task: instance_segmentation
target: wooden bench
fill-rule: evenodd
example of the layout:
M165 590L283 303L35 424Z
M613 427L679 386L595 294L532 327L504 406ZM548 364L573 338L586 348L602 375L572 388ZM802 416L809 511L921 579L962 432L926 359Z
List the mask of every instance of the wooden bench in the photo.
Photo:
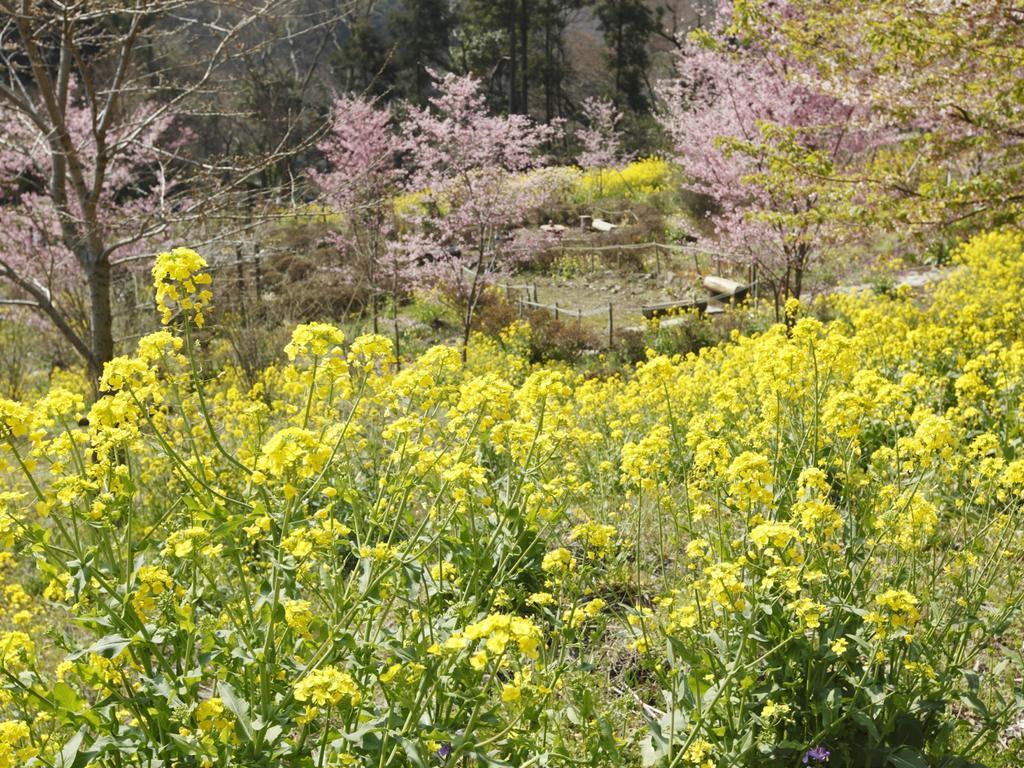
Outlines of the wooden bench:
M703 285L706 290L713 295L714 300L721 301L727 303L739 302L746 298L750 290L749 286L743 284L732 280L716 276L710 275L703 278Z
M649 319L675 313L680 313L690 310L695 310L701 313L720 313L722 309L721 304L738 302L743 300L749 293L749 286L724 278L716 276L708 276L703 279L703 286L713 296L709 299L696 299L662 302L642 306L642 313L645 318Z

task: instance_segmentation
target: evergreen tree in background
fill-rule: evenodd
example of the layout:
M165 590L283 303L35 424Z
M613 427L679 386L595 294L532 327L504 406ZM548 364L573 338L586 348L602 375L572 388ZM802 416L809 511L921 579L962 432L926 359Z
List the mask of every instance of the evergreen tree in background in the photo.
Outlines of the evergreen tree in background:
M522 0L465 0L458 5L459 23L457 35L457 51L454 57L455 68L465 74L472 74L480 78L490 106L510 114L525 112L522 91L523 84L521 77L523 58L521 42L520 12Z
M566 45L566 33L571 22L581 10L592 4L593 0L465 0L457 6L456 21L457 52L453 57L453 65L462 72L475 75L483 79L491 107L511 113L530 114L548 121L566 115L566 92L574 75Z
M656 37L675 41L679 23L663 30L660 24L668 6L648 0L354 0L348 22L336 33L336 50L332 62L337 90L403 98L421 105L431 96L429 70L470 74L479 79L490 108L508 114L524 114L548 121L573 115L580 100L594 94L595 83L608 83L607 89L632 123L649 114L653 101L651 68L656 69L652 45ZM600 64L590 55L589 47L570 49L572 35L583 33L587 42L595 30L602 36L606 48ZM701 0L674 3L668 17L677 18L680 6L692 15Z
M639 115L649 112L653 99L651 87L648 76L651 64L649 42L659 26L659 16L642 0L598 0L595 6L595 12L608 49L607 58L609 68L614 78L614 89L616 100L620 105Z
M531 76L543 98L543 116L546 121L566 116L566 89L574 74L566 46L566 31L572 17L588 4L588 0L531 0L534 6L533 17L536 31L532 38L534 54L530 69Z
M421 105L425 103L430 93L432 82L428 69L443 71L451 69L450 47L456 18L452 11L450 0L402 0L390 15L388 24L394 46L394 66L396 91L412 102Z
M381 95L390 90L395 83L396 77L393 45L389 45L384 33L384 26L380 11L372 1L365 4L356 4L353 16L343 33L342 40L333 62L339 88L342 92L351 93L355 92Z

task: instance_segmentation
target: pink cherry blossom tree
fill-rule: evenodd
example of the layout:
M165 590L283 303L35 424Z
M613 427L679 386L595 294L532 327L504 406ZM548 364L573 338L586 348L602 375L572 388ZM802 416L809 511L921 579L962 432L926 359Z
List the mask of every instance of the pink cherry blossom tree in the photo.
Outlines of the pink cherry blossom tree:
M336 230L331 233L330 238L348 264L353 265L366 283L369 296L369 306L375 333L378 329L378 299L384 283L389 283L394 294L397 290L397 263L387 245L396 237L394 199L402 174L396 163L401 150L401 140L396 132L391 110L358 95L335 99L330 132L317 146L328 164L328 170L311 173L312 178L323 193L324 200L340 219Z
M463 356L468 343L476 307L490 278L506 270L518 256L512 231L545 198L547 190L541 178L524 173L541 163L543 145L556 135L557 127L535 125L524 115L493 115L488 112L479 81L472 77L449 74L437 80L437 94L426 108L411 108L402 130L407 137L406 152L410 173L405 182L408 191L422 196L415 218L414 233L396 251L403 252L407 265L421 281L444 282L463 304Z
M60 93L62 103L53 119L45 105L0 101L0 194L3 198L5 237L0 238L0 277L15 289L13 301L33 308L48 318L86 362L92 374L98 375L104 361L112 356L111 256L129 251L157 229L160 209L166 204L169 185L168 167L158 145L174 148L173 116L146 102L115 120L100 124L87 96L70 78Z
M753 37L737 38L731 34L733 3L723 0L713 30L683 43L678 53L676 78L660 86L662 124L671 138L677 158L693 189L712 198L714 234L705 244L737 254L758 268L758 279L772 290L777 309L788 296L800 297L808 268L841 237L841 228L831 226L839 216L833 192L823 180L833 177L839 168L847 167L872 141L860 124L864 110L821 92L814 79Z
M620 125L622 114L611 100L604 98L588 97L581 104L583 124L575 133L580 145L580 151L577 157L577 162L583 169L604 169L618 167L629 161L629 157L623 152Z

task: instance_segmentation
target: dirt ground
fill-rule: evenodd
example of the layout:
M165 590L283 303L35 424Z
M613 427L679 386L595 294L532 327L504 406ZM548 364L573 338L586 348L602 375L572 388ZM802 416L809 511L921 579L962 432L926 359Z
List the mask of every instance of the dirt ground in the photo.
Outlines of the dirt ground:
M578 318L581 325L594 329L607 327L608 308L611 303L615 327L620 328L638 326L643 319L642 308L646 305L708 297L701 280L708 275L719 275L747 285L751 273L741 266L718 260L706 254L695 258L689 253L660 254L656 259L652 252L640 259L632 253L630 270L607 265L608 257L599 260L585 254L571 254L557 262L549 274L521 273L498 281L511 302L522 300L545 306L552 312L556 304L562 319ZM942 277L949 270L930 267L911 267L889 275L892 287L907 286L918 289ZM877 288L873 283L826 285L812 282L807 291L807 298L835 291L850 292Z

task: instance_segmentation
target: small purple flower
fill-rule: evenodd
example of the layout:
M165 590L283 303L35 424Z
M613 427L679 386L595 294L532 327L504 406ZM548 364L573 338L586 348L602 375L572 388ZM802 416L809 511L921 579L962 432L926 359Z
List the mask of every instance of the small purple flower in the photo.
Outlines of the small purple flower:
M448 758L452 751L451 743L447 742L443 742L439 747L437 753L439 757L443 760Z
M810 749L804 754L802 762L806 765L822 765L828 761L830 757L830 751L823 746L820 745Z

